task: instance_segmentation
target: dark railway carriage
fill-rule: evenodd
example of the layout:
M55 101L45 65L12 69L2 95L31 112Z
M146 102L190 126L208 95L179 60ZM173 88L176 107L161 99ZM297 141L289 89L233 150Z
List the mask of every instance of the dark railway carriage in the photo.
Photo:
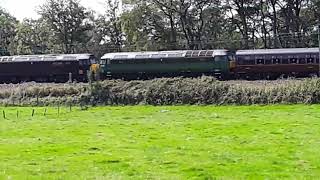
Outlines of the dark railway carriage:
M170 76L168 77L179 76L196 76L204 74L220 77L225 77L229 75L230 63L232 66L232 54L226 50L182 50L178 51L169 51L147 52L135 52L113 53L105 54L101 59L101 69L103 76L118 78L132 79L133 78L142 78L163 77Z
M270 49L248 50L241 50L237 51L236 56L236 67L231 70L237 78L256 79L263 79L267 78L272 79L282 76L304 77L312 75L317 75L319 71L319 48L292 48L290 49Z
M90 65L95 62L94 56L89 54L67 54L63 55L32 55L10 56L4 56L0 57L0 82L21 82L26 81L49 82L65 82L72 78L72 80L85 81L87 77L87 71L90 70Z

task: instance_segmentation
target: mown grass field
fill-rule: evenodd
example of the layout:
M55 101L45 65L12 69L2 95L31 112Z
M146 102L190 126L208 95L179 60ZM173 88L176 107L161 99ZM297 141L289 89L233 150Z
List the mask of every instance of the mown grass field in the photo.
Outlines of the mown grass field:
M31 118L32 108L0 108L5 109L6 119L0 116L0 179L191 179L263 179L268 178L311 179L320 177L320 105L309 106L299 105L277 105L275 106L227 106L223 107L205 106L187 106L155 107L149 106L103 107L91 108L86 111L81 111L74 108L70 114L67 108L62 108L58 117L56 108L49 108L46 116L43 115L44 108L35 108L35 115ZM19 109L19 117L16 116Z

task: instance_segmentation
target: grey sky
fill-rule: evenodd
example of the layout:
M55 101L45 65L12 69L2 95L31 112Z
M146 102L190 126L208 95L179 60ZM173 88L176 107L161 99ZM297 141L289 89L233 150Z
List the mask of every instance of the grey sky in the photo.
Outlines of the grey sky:
M46 1L44 0L0 0L0 7L5 8L9 13L17 18L17 19L22 20L25 18L37 18L38 16L36 12L36 8L40 5L41 5ZM99 13L103 13L104 0L80 0L81 4L90 9L94 10Z

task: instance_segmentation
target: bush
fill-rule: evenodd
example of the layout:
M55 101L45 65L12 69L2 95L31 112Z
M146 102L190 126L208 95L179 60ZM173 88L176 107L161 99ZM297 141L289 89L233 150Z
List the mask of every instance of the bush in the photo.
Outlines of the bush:
M195 104L204 105L227 105L231 104L238 105L267 104L295 104L299 103L312 104L320 102L320 79L315 78L302 80L253 81L217 81L214 77L204 77L198 78L164 78L142 81L105 80L107 81L73 84L42 84L30 83L15 85L0 85L0 103L3 105L54 105L58 104L91 105L136 105L140 104L155 105L180 105L184 104L191 105Z

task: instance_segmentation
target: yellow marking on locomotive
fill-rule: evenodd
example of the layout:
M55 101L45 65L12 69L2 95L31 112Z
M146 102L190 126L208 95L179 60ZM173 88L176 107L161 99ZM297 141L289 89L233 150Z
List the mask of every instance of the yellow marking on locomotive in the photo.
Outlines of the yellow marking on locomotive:
M100 65L98 64L92 64L90 68L91 69L89 70L95 74L99 73Z
M236 62L234 61L230 61L229 64L230 69L232 69L236 68Z
M229 66L230 69L235 69L236 67L236 57L235 56L232 56L230 57Z

